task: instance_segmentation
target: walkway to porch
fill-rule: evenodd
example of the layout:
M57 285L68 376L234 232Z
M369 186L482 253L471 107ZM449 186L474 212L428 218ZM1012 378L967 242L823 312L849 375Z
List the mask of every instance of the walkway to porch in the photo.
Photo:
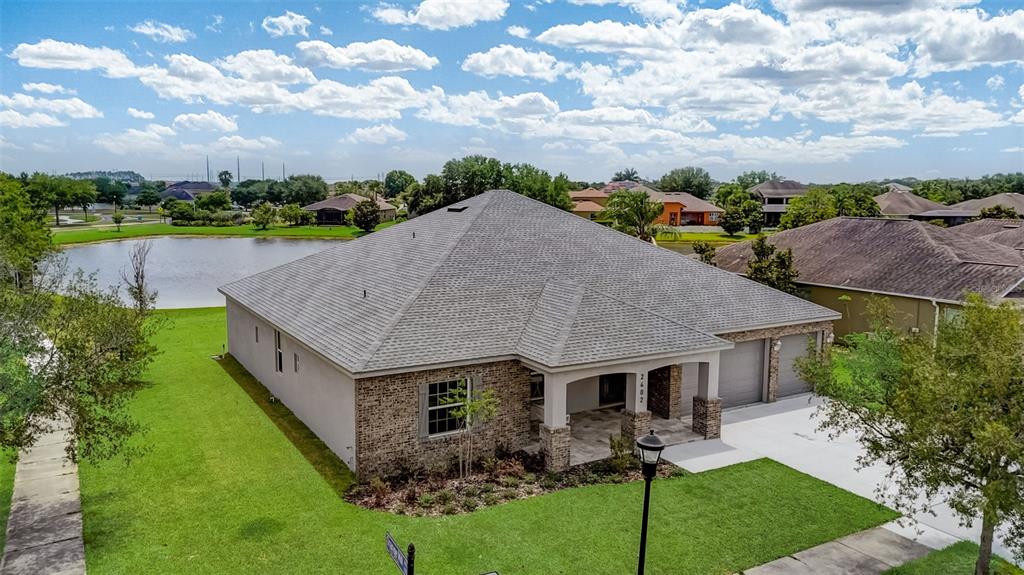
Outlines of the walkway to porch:
M606 408L576 413L571 415L570 431L571 435L570 465L577 465L606 458L611 455L609 440L610 436L619 436L622 432L622 415L620 407ZM689 416L679 419L665 419L652 415L650 427L667 445L675 445L705 439L702 435L693 432L691 428L691 420Z

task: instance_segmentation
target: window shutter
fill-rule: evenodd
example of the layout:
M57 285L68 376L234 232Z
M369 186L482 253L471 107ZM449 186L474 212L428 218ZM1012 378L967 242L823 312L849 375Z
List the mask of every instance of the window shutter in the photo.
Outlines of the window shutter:
M419 431L419 438L426 438L429 434L428 419L427 415L428 405L429 383L424 383L419 385L418 394Z

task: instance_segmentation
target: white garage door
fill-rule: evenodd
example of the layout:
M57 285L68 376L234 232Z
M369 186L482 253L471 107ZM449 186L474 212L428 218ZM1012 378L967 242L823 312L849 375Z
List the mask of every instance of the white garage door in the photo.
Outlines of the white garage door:
M736 344L734 349L721 352L719 372L719 394L722 400L723 407L730 407L754 403L762 401L764 354L764 340L756 340Z
M682 394L681 411L682 415L691 415L693 408L693 398L696 394L698 390L699 376L699 363L684 363L682 366Z
M794 363L797 358L804 357L807 353L809 343L816 336L813 334L800 334L781 338L782 345L780 351L778 398L786 396L811 391L810 386L801 380L795 369Z

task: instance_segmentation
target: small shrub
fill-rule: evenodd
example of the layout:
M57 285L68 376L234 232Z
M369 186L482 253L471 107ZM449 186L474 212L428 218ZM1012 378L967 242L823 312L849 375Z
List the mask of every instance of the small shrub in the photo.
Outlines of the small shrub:
M518 496L517 492L513 490L504 490L499 493L500 497L505 500L512 500L517 498Z
M481 490L478 486L470 485L463 488L462 493L463 497L472 498L477 497L481 492Z
M414 484L408 487L405 491L403 495L403 500L406 504L411 505L416 504L418 500L420 495L418 487Z
M486 506L493 506L498 504L501 502L501 498L496 494L492 492L489 492L483 495L483 501Z
M634 440L628 437L612 435L609 439L612 454L608 461L611 468L617 474L622 475L637 467L637 460L633 453L634 445Z
M376 505L382 505L384 501L391 492L390 484L379 477L373 477L370 482L369 487L375 501Z
M417 504L422 508L431 508L435 503L435 498L433 494L427 493L422 493L417 500Z
M466 511L472 511L476 509L479 505L476 499L468 497L462 501L462 508Z
M498 474L503 477L511 477L520 478L524 476L526 472L523 464L517 459L507 459L500 462L498 470Z
M499 460L494 457L487 457L482 460L481 465L482 470L486 473L491 475L495 474L498 468L499 464Z
M442 508L442 513L445 515L453 515L457 513L457 509L454 504L449 503Z
M536 476L534 473L528 472L523 475L523 481L527 483L535 483L536 481Z
M493 493L495 489L495 485L491 483L485 483L480 486L480 493L484 494L488 494Z
M513 476L506 476L501 478L501 483L504 487L509 488L515 488L519 487L520 483L520 478Z
M669 473L669 477L675 478L687 476L688 474L683 468L672 465Z
M451 503L453 499L453 494L449 490L445 489L437 492L437 500L439 504L443 505L447 505Z
M545 490L553 490L557 488L558 482L554 480L549 477L544 477L539 483L540 487Z

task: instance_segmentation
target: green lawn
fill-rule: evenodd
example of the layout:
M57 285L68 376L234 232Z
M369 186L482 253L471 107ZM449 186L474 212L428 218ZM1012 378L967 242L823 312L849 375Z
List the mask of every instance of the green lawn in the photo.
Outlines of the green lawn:
M12 452L8 451L0 450L0 526L6 526L10 511L16 464L12 459ZM6 529L0 529L0 549L2 549L5 543Z
M974 575L979 546L972 542L962 541L939 551L935 551L923 558L886 571L884 575ZM1024 571L998 558L992 562L992 575L1024 575Z
M753 239L757 237L755 234L738 234L734 236L730 236L723 232L689 232L673 233L663 232L658 234L657 239L658 242L683 242L690 243L698 241L703 241L715 244L728 244Z
M268 404L265 392L232 362L211 359L225 341L224 308L167 311L171 321L157 342L163 351L149 373L153 385L140 393L131 407L150 430L140 439L151 451L126 467L123 463L83 464L80 469L87 562L89 573L392 573L394 568L384 549L384 532L389 529L401 544L416 543L418 564L424 573L469 575L496 570L503 574L620 574L634 571L643 483L581 487L451 517L423 518L391 515L357 508L338 497L351 478L311 435L279 406ZM771 461L761 460L705 473L656 481L652 501L648 573L721 574L734 572L894 519L895 512Z
M159 223L146 224L123 225L119 232L114 228L90 229L52 229L53 243L60 245L116 240L149 236L184 235L218 236L265 237L291 237L352 239L364 234L355 226L329 226L325 227L311 226L274 226L266 230L256 230L251 225L219 227L209 226L175 226ZM386 222L379 225L377 230L393 225L393 222Z

